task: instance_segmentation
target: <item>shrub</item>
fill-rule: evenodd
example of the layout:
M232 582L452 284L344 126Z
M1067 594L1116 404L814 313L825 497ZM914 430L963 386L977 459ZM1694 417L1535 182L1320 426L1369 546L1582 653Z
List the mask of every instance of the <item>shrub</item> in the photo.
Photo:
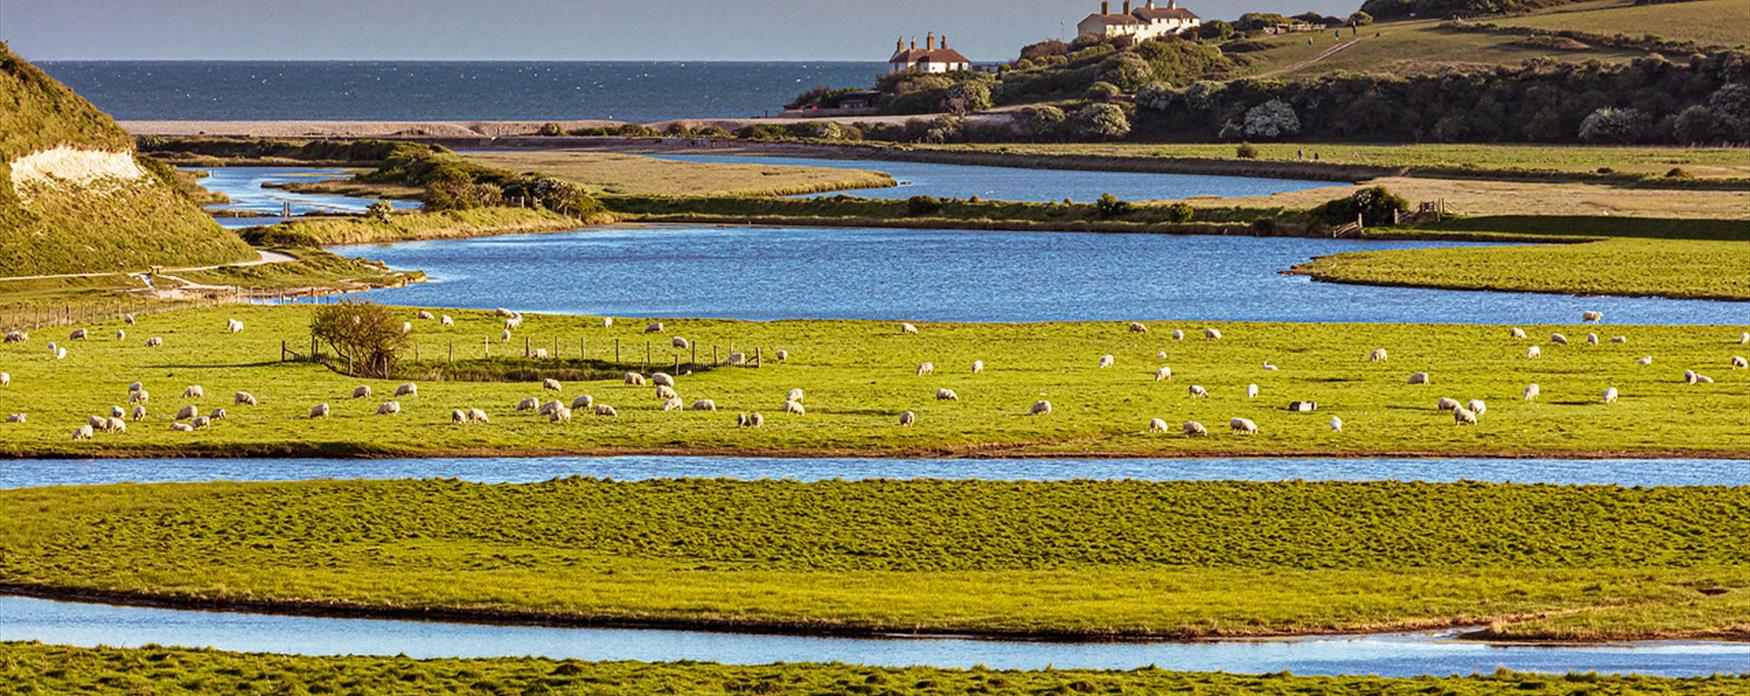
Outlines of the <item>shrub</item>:
M549 122L542 125L537 134L541 136L552 137L560 136L564 134L564 129L557 123L553 122Z
M965 80L954 84L945 91L941 104L943 110L956 114L965 114L988 110L994 105L989 84L982 80Z
M1693 105L1679 114L1673 124L1673 135L1677 143L1688 145L1711 142L1722 138L1722 123L1718 116L1709 108L1699 105Z
M818 121L805 124L808 137L831 140L837 140L843 138L844 130L838 123L831 121Z
M944 208L943 201L932 196L924 195L912 196L907 201L907 215L913 217L918 217L935 215L941 213Z
M1103 102L1110 101L1121 95L1122 91L1119 87L1109 82L1101 81L1096 81L1086 91L1085 96L1089 101Z
M1166 211L1166 218L1169 222L1178 223L1184 223L1193 221L1195 210L1190 204L1182 202L1177 202L1167 206Z
M386 307L366 302L343 301L336 304L318 306L311 319L311 335L317 341L327 345L343 359L348 359L355 373L365 377L386 378L392 373L406 342L399 316Z
M1370 14L1364 11L1358 11L1349 16L1348 20L1348 24L1358 27L1372 24L1375 18Z
M1288 138L1299 133L1301 124L1292 106L1280 99L1272 99L1247 111L1244 116L1243 131L1246 136L1272 140Z
M1124 138L1129 135L1131 128L1128 118L1121 107L1113 104L1091 104L1077 111L1073 119L1072 129L1078 136L1095 140L1112 140Z
M1046 57L1067 55L1070 51L1070 45L1062 40L1050 39L1023 47L1019 55L1021 60L1035 60Z
M926 143L939 144L959 141L965 124L965 119L950 116L943 116L931 122L919 140Z
M1131 203L1121 200L1108 193L1101 195L1094 205L1096 215L1103 219L1119 217L1129 213L1134 209Z
M1578 134L1582 141L1590 143L1605 143L1628 144L1643 141L1651 128L1651 121L1645 113L1631 108L1610 108L1606 107L1595 110L1583 120Z
M366 216L381 222L389 222L393 208L389 202L384 200L377 200L368 205L365 212Z
M1197 31L1199 38L1217 41L1223 41L1233 36L1235 32L1234 25L1224 20L1215 19L1207 21L1200 25Z
M1670 170L1664 175L1666 178L1677 179L1692 179L1694 178L1693 174L1680 167L1675 167Z
M1156 81L1148 84L1137 90L1135 98L1135 102L1138 107L1147 110L1164 112L1171 109L1177 94L1171 84L1161 81Z
M1049 105L1036 105L1022 108L1016 112L1015 118L1024 133L1034 139L1059 139L1067 116L1061 108Z
M1098 73L1099 81L1109 83L1124 91L1132 91L1145 84L1153 78L1154 70L1149 61L1137 53L1128 51L1112 57L1103 62Z
M1407 212L1409 206L1407 201L1381 185L1362 189L1347 197L1328 202L1313 211L1317 217L1328 224L1339 225L1354 222L1359 216L1365 225L1374 226L1394 224L1398 213Z
M1257 147L1250 143L1243 142L1238 145L1235 155L1237 159L1258 159L1260 153Z

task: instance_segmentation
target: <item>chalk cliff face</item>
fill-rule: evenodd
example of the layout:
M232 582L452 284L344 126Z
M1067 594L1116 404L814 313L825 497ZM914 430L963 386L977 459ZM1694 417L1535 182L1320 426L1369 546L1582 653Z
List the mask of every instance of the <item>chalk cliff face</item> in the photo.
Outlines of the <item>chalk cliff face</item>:
M175 187L161 167L135 157L132 139L109 116L0 44L0 277L49 274L141 270L154 266L204 265L251 259L254 253L234 234L220 227Z

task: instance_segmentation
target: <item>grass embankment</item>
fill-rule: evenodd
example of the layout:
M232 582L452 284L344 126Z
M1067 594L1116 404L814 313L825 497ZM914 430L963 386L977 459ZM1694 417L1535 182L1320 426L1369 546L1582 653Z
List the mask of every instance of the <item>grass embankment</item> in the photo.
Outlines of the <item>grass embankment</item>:
M484 152L467 154L467 158L491 167L518 172L532 171L577 182L596 194L619 195L710 196L783 196L896 186L895 179L883 172L816 167L682 162L635 155L578 151L550 152Z
M1518 215L1662 218L1668 219L1737 220L1750 227L1750 190L1671 190L1578 183L1520 182L1389 177L1354 185L1309 189L1259 197L1220 199L1219 204L1255 208L1310 208L1337 198L1348 197L1363 187L1384 186L1413 203L1444 201L1450 214L1474 216Z
M673 480L626 482L573 478L537 484L488 486L451 480L129 485L0 490L0 586L35 594L158 600L180 604L452 618L844 632L906 631L1056 637L1203 637L1358 632L1491 623L1517 637L1580 640L1745 636L1745 596L1750 595L1750 489L1577 487L1463 483L835 481L818 482ZM1512 623L1552 615L1559 618L1515 629ZM1569 614L1627 608L1570 620Z
M489 337L493 360L523 356L523 342L558 352L556 361L524 363L535 371L612 365L618 340L621 369L640 369L648 341L654 369L692 360L692 351L669 348L672 336L691 339L702 363L735 349L767 359L762 369L716 369L678 379L684 402L713 398L721 412L663 412L653 389L606 381L566 383L563 394L544 393L537 382L429 382L393 418L371 416L399 382L350 379L320 365L277 362L282 342L306 352L311 307L225 307L155 316L129 329L125 343L109 340L119 323L89 325L95 340L71 343L67 360L53 360L42 343L66 336L39 333L31 343L0 346L0 370L12 373L13 386L0 390L0 413L29 412L29 423L0 425L0 453L15 455L176 455L540 453L758 453L800 455L1278 455L1455 454L1484 456L1750 454L1739 415L1750 407L1749 372L1730 370L1740 327L1603 327L1604 338L1623 334L1630 343L1586 346L1583 327L1526 327L1534 340L1510 340L1505 326L1219 324L1224 340L1202 340L1202 322L1151 322L1149 334L1130 333L1123 323L926 324L913 336L886 322L669 320L664 334L645 335L643 321L624 319L605 329L598 318L531 316L508 344L499 341L502 321L489 313L453 310L453 328L406 313L423 360L406 366L415 373L443 366L453 341L459 370L473 370ZM75 444L73 428L127 400L125 385L139 379L155 395L150 418L127 432ZM556 425L512 409L521 398L543 396L567 400L584 393L619 409L617 419L578 414L572 424ZM168 417L186 403L232 410L211 432L169 432ZM1440 397L1487 400L1491 407L1479 427L1459 427L1434 405ZM490 426L452 427L451 408L484 408L495 420ZM793 387L807 390L807 416L783 416L784 394ZM1254 437L1228 435L1224 427L1232 417L1252 418L1262 430ZM765 412L765 428L737 429L735 412ZM1210 426L1212 438L1182 437L1177 424L1194 420ZM1717 385L1683 385L1684 368L1719 379ZM188 384L204 385L208 398L191 402L176 398ZM313 422L305 417L318 402L334 405L334 417ZM1285 412L1294 399L1320 402L1315 415ZM355 401L348 397L358 383L374 385L379 398ZM252 391L260 407L232 407L230 394ZM1026 410L1039 398L1052 401L1054 414L1029 417ZM1529 404L1518 397L1529 382L1541 384L1543 399ZM1145 426L1156 416L1175 426L1170 434L1148 434ZM223 332L226 318L245 320L249 330L235 336ZM1409 386L1407 376L1431 370L1434 386ZM1605 407L1600 396L1611 385L1621 389L1622 402ZM1389 364L1362 360L1379 346L1391 351ZM899 427L897 416L908 409L920 416L916 427ZM937 388L956 389L959 402L934 400ZM1559 329L1576 345L1554 346L1547 337ZM1209 400L1189 397L1192 383L1211 390ZM1347 422L1344 434L1326 427L1332 414ZM1172 367L1173 381L1153 381L1160 366ZM1525 359L1530 344L1543 345L1543 359ZM1103 354L1115 355L1116 368L1096 368ZM162 349L142 346L150 335L166 338ZM932 376L914 374L926 360L937 368ZM1261 385L1260 398L1243 398L1250 383ZM1175 327L1190 335L1181 343L1167 336ZM970 374L973 360L986 362L984 374ZM792 356L786 365L774 360L780 348ZM1656 356L1652 367L1635 364L1644 355ZM580 340L590 362L577 362Z
M497 207L437 212L395 213L387 222L364 216L298 220L278 225L244 230L244 236L254 244L305 247L441 239L449 239L568 230L609 220L586 221L541 209L516 207Z
M900 695L954 693L1080 693L1321 694L1364 694L1407 696L1435 693L1463 696L1536 693L1551 696L1642 693L1700 696L1737 694L1750 687L1741 676L1686 679L1584 675L1546 675L1499 672L1488 676L1391 679L1367 676L1318 677L1170 672L1151 668L1124 672L1056 669L1042 671L966 670L919 667L899 669L833 664L791 664L744 666L690 663L588 662L540 659L449 659L419 660L403 657L311 657L164 648L75 648L26 643L0 643L0 678L22 693L169 694L212 692L235 693L273 689L313 693L354 692L393 694L425 694L435 692L638 694L665 693L686 696L726 696L750 693L773 694L873 693Z
M233 287L262 292L318 289L322 291L394 287L424 280L424 274L417 271L395 271L383 264L362 259L346 257L311 248L289 248L273 250L295 257L295 261L197 271L175 272L176 279L199 285Z

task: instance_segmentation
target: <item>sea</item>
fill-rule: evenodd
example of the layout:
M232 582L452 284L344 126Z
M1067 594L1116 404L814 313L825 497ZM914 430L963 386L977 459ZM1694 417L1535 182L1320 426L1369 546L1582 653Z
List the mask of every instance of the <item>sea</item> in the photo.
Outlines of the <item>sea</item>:
M119 120L612 120L643 123L678 118L744 118L777 113L796 96L814 86L867 87L885 67L885 63L853 62L404 62L388 61L286 62L238 61L47 61L39 66Z

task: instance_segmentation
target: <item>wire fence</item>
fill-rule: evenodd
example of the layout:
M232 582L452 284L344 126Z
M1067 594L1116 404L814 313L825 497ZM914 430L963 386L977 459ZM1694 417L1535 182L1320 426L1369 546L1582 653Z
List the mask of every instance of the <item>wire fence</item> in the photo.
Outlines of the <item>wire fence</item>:
M556 334L540 340L525 336L519 341L483 337L479 340L450 338L433 341L414 339L400 352L402 362L392 376L437 381L517 381L551 377L563 379L597 379L617 377L626 372L648 373L665 370L676 375L722 368L761 368L769 358L765 347L737 348L735 343L702 345L691 341L683 349L670 341L645 340L641 343L620 339L577 337L574 341ZM301 342L281 341L279 361L323 363L344 374L358 376L359 372L351 357L331 351L311 337L307 350Z

